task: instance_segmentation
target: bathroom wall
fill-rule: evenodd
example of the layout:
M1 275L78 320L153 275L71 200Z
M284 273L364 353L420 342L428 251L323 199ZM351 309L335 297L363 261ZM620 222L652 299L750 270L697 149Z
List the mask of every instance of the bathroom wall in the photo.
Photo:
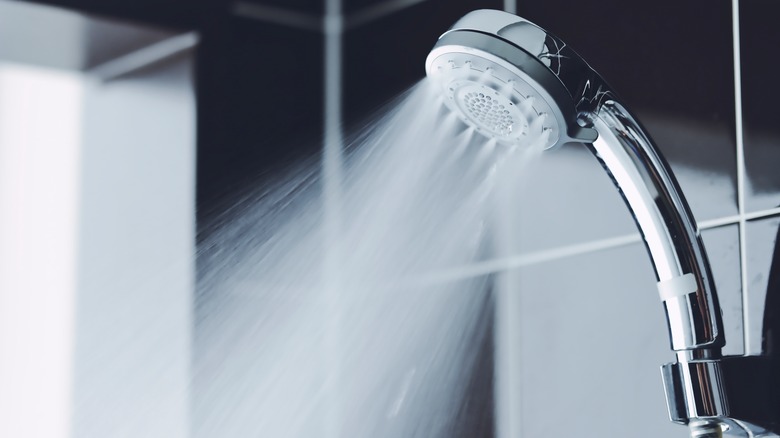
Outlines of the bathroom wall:
M247 82L204 96L222 127L201 140L200 185L201 206L219 205L220 192L239 190L243 184L264 177L256 162L272 170L286 165L294 154L320 150L334 154L333 134L359 124L368 113L423 76L422 62L436 37L464 12L478 8L503 8L529 18L567 41L607 78L650 131L672 166L700 224L719 291L727 339L726 354L757 354L761 351L763 307L780 215L780 134L772 116L779 92L769 86L773 70L765 55L776 47L780 33L769 24L779 11L776 2L756 0L625 3L620 1L578 2L561 1L359 1L289 2L249 0L234 4L235 19L222 36L239 54L229 56L229 64L201 65L206 73ZM668 422L659 371L660 364L673 360L651 267L632 221L612 184L587 150L564 147L533 170L534 189L518 189L517 201L500 211L513 221L497 236L509 250L481 273L493 274L497 287L495 322L495 357L484 363L471 406L463 415L479 426L465 436L641 436L686 436L686 429ZM311 126L308 146L291 151L278 140L288 135L292 124ZM252 159L248 169L230 164L241 157ZM264 109L267 101L280 102L282 113ZM332 140L323 144L315 141L322 135Z
M702 230L719 290L727 339L726 354L760 353L763 307L778 224L780 189L780 134L771 116L778 92L765 85L772 82L765 54L775 48L780 33L769 24L778 11L777 2L755 0L627 3L616 1L589 2L467 1L438 0L404 1L282 2L255 0L236 3L235 27L226 33L240 52L240 66L205 68L231 78L240 69L251 69L251 84L232 95L212 96L230 129L229 138L245 144L201 143L201 150L224 163L201 168L201 184L231 172L230 188L242 186L230 161L242 156L264 161L271 170L285 164L293 152L276 143L290 131L290 122L313 125L311 150L318 150L317 136L359 124L365 115L423 76L422 62L435 38L465 11L478 8L505 8L535 21L571 44L608 79L651 132L674 169ZM659 372L659 365L672 360L651 267L632 221L611 182L587 151L568 147L558 151L533 172L534 189L518 189L518 202L502 211L517 225L497 238L510 240L508 253L491 265L497 287L495 325L496 357L483 364L484 383L475 390L471 406L488 407L463 411L478 426L469 436L642 436L686 436L686 429L668 422ZM284 114L266 114L260 101L277 101L295 90L308 104L286 103ZM209 187L200 192L202 205L215 205ZM322 17L342 19L320 28L317 20ZM245 180L262 177L256 169L242 174ZM281 80L289 85L270 90L267 84ZM496 429L484 426L486 417L495 419ZM287 43L269 43L270 33ZM261 149L245 146L255 137ZM325 153L332 153L333 144L325 142ZM242 113L243 108L257 108L258 112ZM281 79L277 69L283 69L288 79ZM227 146L233 158L222 157Z
M506 9L528 18L564 39L613 85L646 126L670 162L702 228L723 307L728 354L756 354L762 351L761 327L766 290L780 272L770 272L780 220L780 129L775 121L780 92L772 85L778 63L770 57L780 42L780 32L774 22L780 11L775 0L708 0L636 2L601 0L594 2L503 0L152 0L136 1L48 0L55 4L97 13L198 30L202 38L196 61L198 151L197 196L199 226L207 223L243 191L265 181L302 158L339 155L341 133L361 123L370 112L424 76L423 60L438 35L466 11L481 8ZM533 172L534 188L517 188L519 202L504 205L498 238L506 251L490 263L465 269L494 277L497 309L484 317L497 321L493 333L473 346L489 352L472 383L473 395L463 409L463 436L685 436L685 429L667 422L658 366L674 359L669 352L661 304L657 298L652 270L631 219L611 183L589 152L574 147L556 150Z

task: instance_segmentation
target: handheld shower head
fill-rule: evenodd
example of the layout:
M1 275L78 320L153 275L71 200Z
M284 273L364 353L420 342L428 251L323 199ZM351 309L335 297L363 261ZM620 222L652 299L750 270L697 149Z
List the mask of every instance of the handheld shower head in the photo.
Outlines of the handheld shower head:
M729 382L750 382L761 389L760 380L749 371L767 368L764 362L720 357L724 343L720 309L705 251L694 219L670 168L641 126L597 73L565 43L527 20L502 11L480 10L465 15L441 36L427 58L426 75L440 87L445 105L476 131L501 143L547 149L570 142L583 143L592 151L616 184L633 216L642 235L656 273L658 289L666 316L672 349L676 352L677 361L663 366L662 371L670 416L673 421L691 425L692 436L716 436L722 429L752 437L776 421L742 389Z
M492 10L479 10L466 15L439 39L427 58L426 67L428 77L437 83L445 98L443 102L467 124L486 137L505 143L549 148L571 142L587 144L613 179L626 201L643 235L654 265L669 324L672 349L695 356L718 356L720 347L724 344L719 310L706 256L692 215L668 166L642 128L626 109L616 101L614 94L599 75L565 43L528 21L508 13Z
M579 125L578 113L592 110L595 103L607 95L606 86L587 64L563 42L528 21L507 13L491 10L479 10L466 15L439 39L426 60L427 75L441 87L447 106L460 115L462 120L484 135L504 143L541 146L547 148L570 142L592 142L598 135L591 129Z

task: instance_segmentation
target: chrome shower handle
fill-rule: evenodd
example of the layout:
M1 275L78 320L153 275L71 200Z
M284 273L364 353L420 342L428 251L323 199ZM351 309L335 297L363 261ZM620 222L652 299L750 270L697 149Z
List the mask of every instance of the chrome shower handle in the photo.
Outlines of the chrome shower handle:
M704 247L691 212L669 167L640 125L627 109L614 100L608 100L585 118L600 135L588 146L600 161L619 189L641 232L657 276L660 297L664 304L672 347L676 352L678 361L665 364L661 368L670 420L690 426L692 438L720 438L725 431L731 436L754 437L775 437L778 429L777 416L780 405L780 377L776 376L780 365L777 358L764 356L721 357L721 348L725 342L719 305Z
M682 360L719 357L721 347L725 344L719 305L705 251L692 214L668 165L634 117L620 104L613 100L608 100L587 117L600 135L589 147L612 178L631 212L642 235L656 273L659 293L666 315L672 348Z

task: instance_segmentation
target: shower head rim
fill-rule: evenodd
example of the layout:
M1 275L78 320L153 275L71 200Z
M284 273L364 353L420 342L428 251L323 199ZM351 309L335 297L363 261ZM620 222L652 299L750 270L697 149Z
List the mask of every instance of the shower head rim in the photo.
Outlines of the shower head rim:
M495 10L477 10L466 15L441 36L429 54L426 63L426 71L430 77L433 73L431 66L436 58L448 53L467 53L476 54L489 61L496 62L524 79L539 96L546 96L547 105L553 109L561 131L557 145L569 142L591 143L599 136L588 124L587 117L581 117L595 110L613 95L606 83L582 58L561 40L532 23L515 15ZM529 29L532 36L528 37Z
M501 83L505 83L507 79L526 84L533 91L524 97L531 95L541 100L542 105L537 105L540 112L552 117L555 121L554 126L556 141L546 148L574 141L580 141L570 134L574 125L578 131L581 127L576 124L576 116L574 108L571 104L566 105L567 100L571 102L565 90L559 87L550 92L551 83L555 86L554 78L547 77L544 84L540 84L535 76L520 68L511 61L490 51L480 43L495 44L494 37L481 32L456 30L448 32L440 38L439 42L431 51L426 61L426 71L429 77L438 77L435 65L442 57L461 55L476 57L488 63L488 67L495 71L497 67L506 71L515 77L504 78L496 77L492 78ZM508 50L523 51L507 42L502 42ZM514 54L521 56L529 56L518 53ZM448 83L441 83L446 87ZM511 96L502 96L509 99Z

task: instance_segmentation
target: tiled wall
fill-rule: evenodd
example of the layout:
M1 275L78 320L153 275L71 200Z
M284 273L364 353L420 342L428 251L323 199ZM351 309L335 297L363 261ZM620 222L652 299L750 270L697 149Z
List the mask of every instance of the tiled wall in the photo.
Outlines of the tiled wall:
M200 35L196 71L198 114L198 221L202 225L231 202L232 197L301 159L323 152L327 187L337 175L343 135L374 109L423 77L423 60L438 36L463 13L480 8L506 9L528 18L567 41L604 75L644 123L673 167L703 232L723 308L728 354L760 353L765 299L774 300L766 315L778 315L778 298L765 292L780 293L780 258L775 244L780 224L780 129L776 119L780 92L773 82L777 74L776 48L780 43L778 0L656 0L652 2L529 0L43 0L48 3L124 18L197 30ZM467 272L494 277L496 310L485 315L496 323L493 331L474 344L486 354L461 406L461 436L684 436L685 429L667 422L658 366L671 359L661 306L657 299L651 267L630 217L611 182L590 154L582 148L563 148L550 154L533 172L534 187L517 187L517 202L506 206L501 216L508 227L497 237L509 252L469 268Z
M780 226L780 126L776 121L780 90L776 88L779 2L775 0L656 0L651 2L524 0L42 0L46 3L122 18L196 30L201 37L196 64L198 151L198 221L203 224L230 203L233 196L303 158L323 152L327 189L337 175L343 135L371 111L423 77L423 61L436 38L464 13L479 8L506 9L532 20L571 44L610 82L646 126L670 162L700 224L717 283L726 328L727 354L760 353L765 300L773 303L766 311L776 339L780 314L780 253L775 244ZM485 354L463 400L459 402L459 436L539 437L577 436L685 436L685 429L667 422L658 366L671 359L662 309L656 295L652 270L631 219L609 179L587 150L571 147L552 152L532 171L533 187L517 187L516 202L507 204L501 213L504 232L496 235L508 252L467 269L472 275L493 276L495 310L483 316L496 323L491 333L475 338L474 347Z
M773 84L777 64L771 57L780 41L775 19L780 11L780 3L770 0L662 0L638 3L615 0L592 2L504 0L242 0L232 5L232 18L204 35L199 72L200 90L199 200L202 218L218 207L221 199L296 158L324 148L326 179L336 177L326 163L339 157L343 130L362 122L364 115L423 77L423 60L438 35L465 12L480 8L506 9L528 18L570 43L614 86L653 136L675 172L702 230L720 295L727 338L726 354L758 354L762 347L762 323L767 286L777 287L779 272L770 272L780 220L780 129L775 121L780 92ZM521 202L503 212L517 223L509 247L517 250L470 269L497 278L497 363L484 362L485 379L475 389L470 409L463 412L471 427L464 436L680 436L685 436L685 429L667 422L658 366L671 359L661 305L656 295L651 266L631 219L611 181L585 149L562 148L534 170L534 189L518 189ZM303 132L297 142L285 141L290 131ZM497 430L484 425L496 418ZM504 404L493 409L494 396ZM290 144L307 145L290 151ZM495 394L490 382L499 382Z

